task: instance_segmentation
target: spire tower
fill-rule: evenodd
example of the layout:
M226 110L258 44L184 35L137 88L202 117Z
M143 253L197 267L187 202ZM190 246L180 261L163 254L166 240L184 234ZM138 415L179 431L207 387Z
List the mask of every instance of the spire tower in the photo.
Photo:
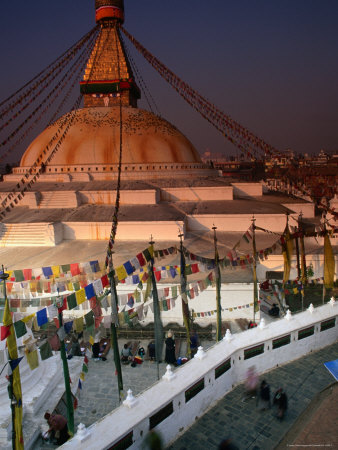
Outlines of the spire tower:
M140 91L134 80L133 74L122 42L118 28L120 24L124 22L124 0L95 0L95 13L96 21L101 29L91 54L88 60L83 79L80 83L80 90L84 97L84 106L89 107L116 106L120 101L121 96L123 106L128 106L137 107L137 101L140 97Z

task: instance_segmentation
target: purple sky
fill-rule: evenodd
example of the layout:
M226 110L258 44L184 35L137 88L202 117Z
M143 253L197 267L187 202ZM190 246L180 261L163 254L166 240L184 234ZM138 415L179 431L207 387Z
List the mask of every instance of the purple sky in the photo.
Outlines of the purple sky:
M157 0L125 0L126 15L125 28L177 75L241 124L280 150L291 148L300 153L317 153L321 148L338 151L338 36L337 26L338 4L336 0L259 1L197 0L173 1ZM58 0L53 2L44 0L1 1L0 25L1 29L1 84L0 99L4 99L50 63L94 26L94 0ZM178 127L193 143L201 154L207 149L223 155L237 155L237 150L180 98L176 92L127 44L162 116ZM142 100L138 106L148 108Z

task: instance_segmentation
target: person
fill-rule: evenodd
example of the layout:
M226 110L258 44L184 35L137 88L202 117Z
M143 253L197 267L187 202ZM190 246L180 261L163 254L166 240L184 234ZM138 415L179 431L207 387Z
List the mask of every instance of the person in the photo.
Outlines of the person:
M145 438L142 444L142 449L153 450L161 450L165 447L163 447L163 443L161 435L153 429L150 429Z
M276 392L273 399L273 404L278 406L277 417L280 421L284 418L286 410L287 410L287 396L283 389L284 388L279 388Z
M44 416L45 420L47 420L49 427L48 434L49 432L50 440L52 441L56 440L56 445L61 445L65 443L69 438L68 427L66 418L59 414L51 414L47 411Z
M264 410L271 407L270 400L270 388L268 384L264 379L261 383L260 390L260 396L261 410Z
M154 361L156 356L155 353L155 345L154 341L151 341L148 345L149 357L151 361Z
M95 339L95 341L93 345L92 346L92 359L93 357L95 361L98 361L99 359L100 348L99 339Z
M275 302L272 307L268 312L269 315L273 317L279 317L279 312L280 312L279 308Z
M257 394L258 388L259 378L254 366L252 366L248 368L246 380L245 383L245 387L246 395L242 400L242 402L249 398L257 398Z
M121 352L121 360L124 364L128 364L132 359L132 353L130 347L129 348L127 343L125 343L123 348Z
M196 354L198 347L198 335L196 331L194 331L190 338L190 344L191 356L194 356Z
M175 347L175 343L172 337L172 333L170 332L168 332L167 338L165 341L166 348L165 351L165 360L167 363L168 364L176 364Z
M143 358L145 354L145 350L143 346L141 346L138 351L138 355L143 359Z
M67 359L70 359L74 356L83 356L83 352L81 350L80 345L76 337L75 337L72 339L71 348L67 357Z

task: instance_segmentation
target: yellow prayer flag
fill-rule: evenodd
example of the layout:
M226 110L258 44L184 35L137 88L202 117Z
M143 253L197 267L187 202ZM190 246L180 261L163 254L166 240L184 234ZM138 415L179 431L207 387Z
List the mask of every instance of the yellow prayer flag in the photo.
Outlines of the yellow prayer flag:
M34 331L39 331L40 329L40 328L37 321L37 317L35 316L34 316L33 323L33 327Z
M21 319L24 323L28 323L30 320L34 319L35 315L34 313L32 314L31 314Z
M119 280L120 281L126 278L128 275L124 266L123 265L118 267L115 270L117 276Z
M52 270L54 277L59 277L60 273L60 266L56 265L58 266L54 266L50 267L52 268Z
M37 281L33 280L29 282L30 290L32 292L36 292L37 290Z
M22 423L22 400L21 383L20 376L19 365L12 371L13 377L13 395L16 400L16 404L14 410L14 417L15 439L15 450L23 450L24 446L23 444ZM8 354L10 360L14 360L18 358L17 346L14 328L9 308L8 300L6 297L5 302L5 306L3 320L3 324L10 327L10 334L7 338L7 342Z
M39 366L38 355L37 349L30 351L32 352L25 350L27 361L31 370L33 370Z
M90 336L89 338L89 342L92 346L94 344L94 340L93 336Z
M83 324L83 317L79 317L81 318L76 318L75 321L75 329L77 333L78 333L82 332L84 327Z
M293 288L293 293L296 294L299 292L298 289L299 288Z
M80 378L83 382L85 380L85 376L84 372L81 372L79 378L80 376Z
M85 302L86 300L85 290L83 288L75 292L76 300L78 305L79 305Z
M154 256L154 248L152 244L148 249L149 252L152 259Z
M67 282L67 290L69 291L73 291L74 287L73 289L73 283L71 282Z

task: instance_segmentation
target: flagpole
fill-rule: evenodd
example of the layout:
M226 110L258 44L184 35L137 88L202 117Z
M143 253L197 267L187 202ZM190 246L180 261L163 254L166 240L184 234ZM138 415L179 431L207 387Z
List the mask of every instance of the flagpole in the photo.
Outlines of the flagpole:
M304 309L304 305L305 287L306 282L307 284L306 263L305 253L304 234L304 230L302 220L302 216L303 216L302 212L300 212L298 221L300 233L300 239L301 261L301 277L302 289L301 293L302 303L302 312Z
M162 360L163 344L163 327L161 319L156 281L154 271L154 257L152 256L150 263L151 278L152 282L153 303L154 323L155 345L155 355L157 366L157 376L158 380L160 379L159 372L159 364ZM149 243L152 248L152 255L154 255L154 243L152 235Z
M324 251L323 270L323 284L322 299L322 303L324 306L325 300L326 289L325 286L325 262L326 264L325 257L326 259L325 250L325 237L327 232L326 227L326 215L324 215L323 219L324 239Z
M252 223L253 239L252 238L253 252L253 272L254 292L254 308L253 321L255 324L255 313L258 312L258 296L257 279L256 264L257 252L256 247L255 228L255 222L256 220L253 215L253 218L251 219Z
M219 258L217 246L216 226L213 226L212 228L214 232L214 241L215 263L216 286L216 341L219 342L222 338L222 327L221 304L221 277L219 265Z
M64 339L60 339L60 352L63 365L63 369L65 386L66 395L67 413L67 417L68 429L71 436L75 435L74 434L74 412L72 396L70 385L70 378L65 346ZM56 300L56 305L58 309L59 329L63 326L63 313L62 315L63 298L57 295Z
M119 326L118 317L118 309L117 311L118 299L117 292L115 280L115 271L113 265L112 254L111 252L109 260L109 273L111 293L111 314L112 318L111 325L111 338L114 356L114 360L118 381L118 393L119 403L121 403L121 391L123 391L123 382L121 365L117 333L117 327Z
M189 359L191 358L190 325L189 321L190 319L189 309L187 296L186 289L186 282L185 263L185 259L183 249L183 238L184 234L180 233L178 236L180 239L180 255L181 253L180 268L181 272L180 276L181 286L181 295L182 309L183 321L186 329L187 351L187 358Z
M8 390L9 398L11 402L11 406L12 428L12 448L15 449L16 438L15 427L15 407L16 401L15 397L13 393L13 373L11 369L8 378ZM7 295L6 290L6 280L8 279L9 275L9 274L4 272L4 267L2 264L2 273L0 274L0 278L3 282L4 294L4 298L6 302ZM9 354L8 353L9 361L11 358Z
M5 304L3 320L3 325L9 328L9 333L6 341L9 364L11 371L9 378L8 392L11 402L12 424L12 448L16 450L23 450L24 446L22 427L22 413L23 413L21 384L20 375L20 370L17 365L14 369L10 363L18 359L18 355L16 339L14 327L10 312L6 289L6 280L10 274L5 273L3 265L2 266L2 274L1 272L0 277L4 282L4 290Z

